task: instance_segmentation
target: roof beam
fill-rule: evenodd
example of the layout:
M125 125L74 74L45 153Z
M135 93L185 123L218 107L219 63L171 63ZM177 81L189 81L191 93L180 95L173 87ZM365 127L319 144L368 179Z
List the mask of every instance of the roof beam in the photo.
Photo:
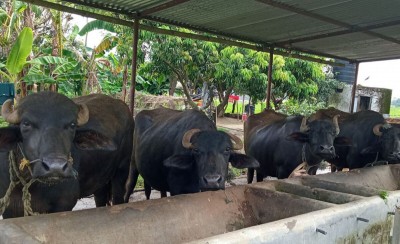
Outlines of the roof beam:
M138 13L137 15L138 17L142 17L148 15L150 15L157 12L173 7L186 2L191 1L189 0L174 0L169 2L150 8Z
M115 13L128 15L131 14L129 11L117 8L110 4L109 6L102 5L96 4L90 2L77 0L67 0L65 1L71 3L76 4L82 6L91 7L89 8L99 9ZM61 9L60 11L62 11Z
M351 60L345 57L337 57L337 56L326 53L306 52L298 48L293 47L287 48L287 47L269 43L265 43L264 41L256 40L234 35L227 34L222 32L218 32L207 29L197 27L171 21L152 17L148 16L143 18L145 19L169 25L172 25L185 28L192 30L210 34L221 37L243 41L257 44L261 46L268 46L269 48L273 46L278 47L283 49L287 49L287 55L291 56L292 51L296 51L305 53L314 54L320 56L327 57L325 58L339 59L351 62L354 62L354 60ZM278 56L282 54L279 54L275 52Z
M256 0L258 1L267 4L271 6L301 15L305 16L322 21L328 23L338 26L343 27L350 30L360 28L359 26L351 25L341 21L315 13L310 11L293 6L285 3L274 1L276 0ZM400 40L383 35L369 30L364 30L363 33L391 42L398 44L400 44Z
M293 43L303 42L305 41L309 41L326 38L331 37L348 34L359 32L362 32L375 29L390 27L398 25L400 25L400 20L396 20L394 21L384 22L382 23L364 26L362 27L355 27L352 29L350 29L322 34L294 39L290 39L283 41L277 42L278 45L289 45Z
M151 26L140 24L139 27L140 29L160 34L171 35L180 37L212 42L245 48L257 51L270 52L271 48L266 46L261 45L253 44L231 40L218 37L207 36L198 34L181 32L172 30L158 28ZM85 17L89 17L108 22L125 26L132 28L134 22L90 12L54 3L41 0L22 0L22 1L40 6L57 10L74 14L77 14ZM332 61L324 60L326 59L312 57L290 52L286 52L281 50L274 50L274 54L278 55L300 59L315 62L322 63L335 66L344 66L344 64L340 62ZM339 58L339 59L347 60L343 58Z

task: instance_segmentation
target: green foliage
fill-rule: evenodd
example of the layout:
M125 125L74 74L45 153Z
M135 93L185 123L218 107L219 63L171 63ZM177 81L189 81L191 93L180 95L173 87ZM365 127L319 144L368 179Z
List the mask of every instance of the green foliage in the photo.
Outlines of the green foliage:
M228 182L234 179L243 174L245 174L246 170L247 169L239 169L229 166L228 170L228 174L226 179Z
M26 60L30 53L32 49L33 38L33 34L32 29L25 27L21 32L18 37L16 41L12 47L7 59L7 61L5 67L7 71L10 76L14 76L21 72L23 68L26 63ZM10 82L16 82L15 77L12 81L11 79Z
M285 101L278 112L289 115L300 115L309 116L316 111L325 107L325 104L322 102L316 102L316 101L313 103L306 100L303 100L300 104L297 100L293 99L288 99L290 100Z
M94 30L101 30L99 29L106 30L112 32L116 32L115 25L109 22L107 22L99 20L94 20L90 22L89 22L80 30L78 34L81 36L82 36Z
M143 189L144 187L144 181L142 177L142 176L139 175L135 188L136 189Z
M9 123L5 121L3 117L0 116L0 128L5 127L6 127L10 124Z
M325 75L323 71L323 65L307 61L290 58L285 58L283 63L279 58L276 66L274 58L274 73L273 82L274 86L273 90L275 98L279 98L283 99L290 98L296 99L300 101L316 95L318 91L318 80L325 80ZM279 70L280 67L283 70Z
M325 78L327 79L322 79L318 81L318 91L315 97L316 97L317 101L322 102L323 102L326 104L328 104L329 97L330 97L335 93L336 89L345 87L343 86L346 84L335 79L329 78Z
M387 203L388 197L389 195L387 191L382 190L382 191L379 192L379 196L383 199L385 203Z

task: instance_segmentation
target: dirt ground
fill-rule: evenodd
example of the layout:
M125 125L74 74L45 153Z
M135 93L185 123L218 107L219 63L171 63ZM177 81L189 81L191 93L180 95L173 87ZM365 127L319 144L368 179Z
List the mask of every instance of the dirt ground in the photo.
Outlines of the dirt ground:
M217 118L217 127L222 129L227 132L231 133L237 136L243 140L243 121L238 119L234 118L223 117L225 118ZM80 199L76 205L73 210L79 210L93 208L95 207L94 199L92 195L91 197L84 198ZM140 190L132 194L130 198L130 202L134 202L139 201L146 200L144 192ZM227 188L232 185L237 185L246 184L247 180L245 175L242 175L226 184ZM153 190L151 194L151 199L157 199L161 197L159 191Z

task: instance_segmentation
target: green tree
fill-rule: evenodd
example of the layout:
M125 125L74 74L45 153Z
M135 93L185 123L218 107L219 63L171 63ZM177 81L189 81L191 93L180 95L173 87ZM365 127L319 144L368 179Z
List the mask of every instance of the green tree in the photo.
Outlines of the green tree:
M147 77L143 74L144 78L148 80L150 78L154 79L155 76L164 77L165 82L170 82L170 87L177 79L182 85L183 92L192 108L198 109L197 104L192 101L191 95L195 92L196 88L201 87L204 82L211 85L213 80L213 75L215 68L215 64L218 59L218 44L165 35L157 35L153 33L146 33L146 41L150 46L150 58L149 63L142 66L148 71L147 74L151 77Z

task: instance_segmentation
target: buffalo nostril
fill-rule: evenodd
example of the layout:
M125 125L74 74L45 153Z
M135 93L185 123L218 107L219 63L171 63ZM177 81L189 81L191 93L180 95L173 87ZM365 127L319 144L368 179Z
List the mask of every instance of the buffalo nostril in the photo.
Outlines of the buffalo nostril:
M50 168L47 164L47 163L42 161L42 165L45 171L49 171L50 169Z
M63 167L62 166L62 171L66 171L68 167L68 163L65 163Z

